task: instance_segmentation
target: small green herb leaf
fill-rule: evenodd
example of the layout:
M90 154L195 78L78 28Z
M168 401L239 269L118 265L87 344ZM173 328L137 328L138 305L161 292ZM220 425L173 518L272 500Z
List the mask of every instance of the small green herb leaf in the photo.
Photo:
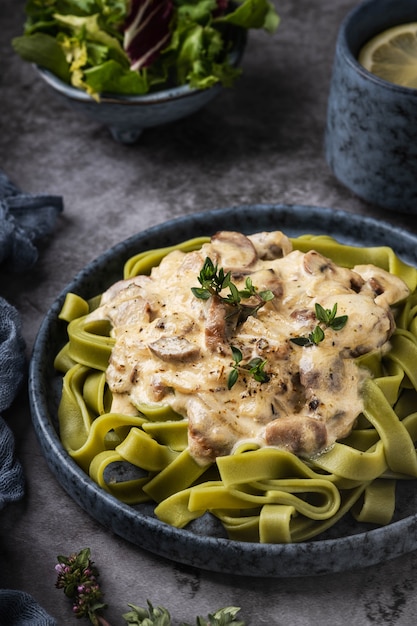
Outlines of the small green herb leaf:
M334 318L334 316L337 309L337 305L334 306L332 311L329 309L324 309L319 303L315 303L315 314L318 321L322 322L327 325L331 322L332 314ZM336 306L336 310L335 309Z
M315 303L315 314L318 321L326 328L331 328L336 331L341 330L346 324L348 320L348 316L346 315L336 317L337 309L337 302L333 305L332 309L326 309L318 303ZM308 346L317 345L325 339L325 333L321 325L317 325L311 333L309 333L308 337L296 337L290 338L291 342L297 345L304 346Z
M201 287L194 287L190 289L195 297L203 300L207 300L212 296L216 296L226 305L230 308L230 312L226 315L226 319L235 318L237 324L242 324L249 316L254 315L269 301L273 299L275 294L270 290L266 290L258 293L250 277L247 277L245 283L245 289L239 290L236 285L232 282L230 272L225 273L223 269L214 264L210 258L206 257L204 264L199 274L198 279ZM241 304L242 299L254 298L256 304ZM227 288L230 292L225 295L221 295L221 292Z
M148 606L147 610L141 607L136 606L132 604L127 605L131 608L131 611L122 615L122 616L129 625L134 626L171 626L171 618L169 612L163 607L153 607L149 600L147 602Z
M273 300L275 296L273 292L270 290L265 290L258 293L261 299L265 302L267 302Z
M270 377L264 370L267 361L259 357L255 357L245 364L242 364L243 355L241 351L234 346L231 346L233 361L232 368L228 376L227 383L229 391L234 385L237 382L240 371L244 371L249 374L258 382L264 383L269 381Z
M229 299L232 304L239 304L241 300L242 294L233 283L229 282L228 286L230 290L230 293L227 298Z
M289 340L293 343L297 345L302 346L313 345L308 337L293 337Z
M266 364L266 360L262 360L260 357L256 357L249 362L247 367L248 367L250 373L257 382L268 382L270 379L270 377L264 370Z
M234 346L231 346L232 353L234 362L237 364L239 364L242 360L243 356L241 350Z
M342 329L346 324L348 320L348 316L347 315L343 315L343 316L336 317L332 322L330 327L334 330L338 331Z
M316 326L314 330L309 334L309 338L312 343L316 345L324 340L325 336L325 334L323 330L320 326Z
M330 327L335 330L341 330L346 324L348 319L347 315L336 317L337 309L337 303L334 304L331 310L329 309L324 309L319 303L315 303L315 309L316 317L318 321L323 323L326 327Z
M204 300L208 300L211 296L210 292L206 289L202 288L194 287L191 290L194 296L200 299Z
M241 608L235 607L227 607L217 611L213 614L208 615L208 621L202 618L201 616L197 617L197 626L246 626L244 621L235 619ZM188 624L181 624L181 626L191 626Z
M235 385L238 379L239 373L237 368L233 368L228 375L227 384L229 390Z

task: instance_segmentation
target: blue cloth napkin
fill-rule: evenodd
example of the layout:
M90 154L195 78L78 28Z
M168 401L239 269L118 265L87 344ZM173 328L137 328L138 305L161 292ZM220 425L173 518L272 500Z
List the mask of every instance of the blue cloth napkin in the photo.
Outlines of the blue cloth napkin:
M38 258L37 240L47 235L53 230L57 217L63 209L62 197L46 195L33 195L21 192L0 169L0 264L5 263L8 268L15 272L25 271L35 264Z
M40 606L30 594L24 592L13 590L4 590L0 589L0 626L57 626L56 620L46 613L44 609Z
M14 441L12 433L5 421L1 416L5 410L10 407L19 389L23 379L25 370L25 343L21 334L21 324L20 317L16 309L0 296L0 510L8 502L19 500L24 494L24 480L22 467L14 455Z
M5 173L0 170L0 271L21 272L28 270L35 264L38 258L37 242L52 232L59 214L63 209L63 202L60 196L34 195L23 193L9 179ZM14 435L3 417L4 412L11 406L26 374L25 344L21 330L21 321L18 311L0 296L0 510L8 503L21 499L24 494L24 478L22 466L15 456ZM7 589L2 589L0 593L0 626L56 626L56 621L47 614L30 595L22 591Z

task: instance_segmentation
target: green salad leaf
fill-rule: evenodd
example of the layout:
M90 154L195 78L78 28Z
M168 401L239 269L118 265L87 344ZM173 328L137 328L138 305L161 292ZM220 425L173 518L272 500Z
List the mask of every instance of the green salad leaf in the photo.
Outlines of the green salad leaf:
M70 76L70 70L62 47L55 38L50 35L40 32L38 32L31 35L15 38L13 43L15 50L24 60L38 64L51 72L65 82L69 82Z
M232 12L217 18L215 22L227 22L246 29L254 28L263 29L270 33L274 33L279 24L280 20L272 4L267 0L247 0L241 4Z
M62 80L85 91L98 100L103 93L130 95L140 95L160 89L187 84L194 88L206 89L217 83L230 87L241 73L230 61L228 56L236 31L246 31L253 28L273 33L279 25L279 18L272 3L267 0L135 0L26 0L26 21L23 34L11 40L14 50L24 60L45 68Z
M55 13L54 18L58 25L62 25L63 28L67 28L74 37L79 37L88 42L99 44L106 48L110 54L116 56L118 61L128 66L128 63L120 41L115 37L109 34L100 24L100 15L96 14L85 16L66 15Z
M123 67L114 60L108 60L101 64L85 70L84 75L85 84L94 93L104 92L115 93L122 95L137 94L144 94L148 92L148 85L145 74L131 71Z

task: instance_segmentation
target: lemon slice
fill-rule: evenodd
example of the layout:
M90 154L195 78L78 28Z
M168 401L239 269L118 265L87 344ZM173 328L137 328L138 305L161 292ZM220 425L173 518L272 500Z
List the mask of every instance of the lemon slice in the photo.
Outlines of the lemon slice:
M395 26L380 33L366 43L360 52L358 60L366 69L384 80L406 87L417 88L417 22Z

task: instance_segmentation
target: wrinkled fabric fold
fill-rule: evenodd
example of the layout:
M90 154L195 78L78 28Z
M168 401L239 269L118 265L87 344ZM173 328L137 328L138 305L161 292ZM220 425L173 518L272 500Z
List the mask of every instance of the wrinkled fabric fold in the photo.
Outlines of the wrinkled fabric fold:
M62 197L50 195L33 195L21 192L10 180L5 173L0 170L0 271L8 274L28 271L38 260L38 241L52 232L63 206ZM26 347L22 332L21 318L16 308L0 296L0 510L7 504L21 499L25 492L23 468L15 453L14 434L3 416L5 411L11 408L26 376ZM47 614L34 598L24 591L5 589L0 589L0 626L56 626L56 621ZM13 417L9 412L8 419Z
M16 590L8 589L0 589L0 625L5 626L56 626L57 622L40 606L30 594Z
M0 265L5 263L7 268L15 272L21 272L27 270L35 264L38 258L37 241L51 233L58 217L63 209L63 202L61 196L39 194L33 195L21 192L1 170L0 173Z
M1 416L11 405L22 383L25 370L25 343L21 334L21 324L20 317L16 309L0 296L0 509L8 502L16 501L22 497L24 492L24 482L23 471L19 461L14 456L14 440L11 430Z

